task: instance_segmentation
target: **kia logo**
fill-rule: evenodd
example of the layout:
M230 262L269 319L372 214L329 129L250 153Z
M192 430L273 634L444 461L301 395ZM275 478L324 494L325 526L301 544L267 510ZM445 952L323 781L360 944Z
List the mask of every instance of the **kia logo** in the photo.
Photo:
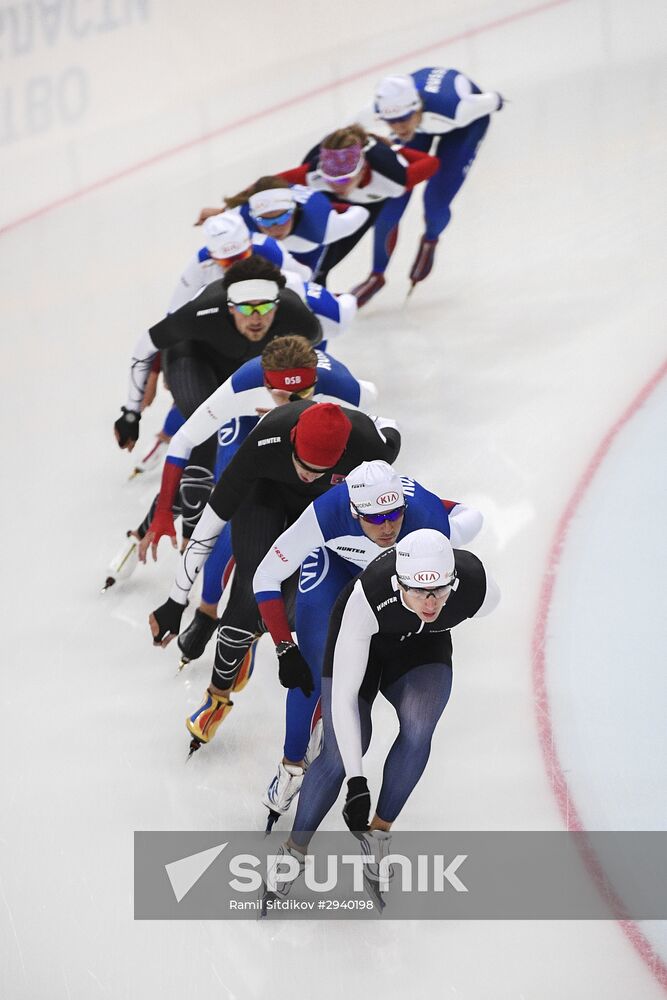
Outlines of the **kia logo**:
M419 583L433 583L440 579L440 572L429 570L421 571L414 574L414 580Z
M394 491L385 493L377 498L376 503L380 505L396 505L400 499L398 493Z

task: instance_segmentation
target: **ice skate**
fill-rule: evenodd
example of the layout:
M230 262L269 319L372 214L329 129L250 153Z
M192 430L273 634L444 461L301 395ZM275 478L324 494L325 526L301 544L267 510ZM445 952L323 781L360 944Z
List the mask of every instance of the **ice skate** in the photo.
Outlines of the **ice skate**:
M392 833L379 830L371 830L358 836L362 856L365 860L364 869L364 886L371 897L377 904L381 911L386 904L382 894L388 892L394 873L392 866L380 868L380 862L390 854Z
M411 295L416 284L424 280L431 272L434 263L435 251L439 239L429 240L424 235L421 239L417 255L413 263L409 276L412 284L407 297Z
M149 452L139 461L128 478L131 480L144 473L158 466L162 460L165 451L169 442L158 436L155 443Z
M208 642L219 624L219 620L210 616L198 608L190 625L179 635L177 643L182 654L179 665L179 672L188 662L202 657Z
M109 566L109 574L100 592L105 592L117 582L129 578L138 564L138 551L139 539L129 530L126 534L126 539Z
M304 767L294 764L286 764L279 762L277 773L270 783L267 790L262 798L262 803L270 810L266 828L268 834L271 830L275 822L288 811L293 800L300 790L305 771Z
M193 714L186 719L186 726L193 738L190 744L190 752L188 758L202 745L211 741L221 723L231 710L233 704L227 695L221 695L213 694L207 690L203 703Z
M367 279L356 286L351 290L351 294L356 298L358 308L362 307L385 286L386 281L383 274L372 272Z
M296 879L281 880L287 873L286 868L296 862L299 868L297 879L305 871L305 857L287 844L282 844L276 853L274 863L268 868L263 890L261 916L267 916L268 903L274 900L283 900L287 898Z

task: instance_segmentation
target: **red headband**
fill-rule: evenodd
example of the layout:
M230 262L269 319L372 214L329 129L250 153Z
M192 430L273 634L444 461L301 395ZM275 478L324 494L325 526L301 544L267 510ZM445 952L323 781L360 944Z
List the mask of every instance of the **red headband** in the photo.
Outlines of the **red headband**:
M293 393L302 391L314 385L317 379L316 369L312 367L277 370L264 370L264 377L265 383L269 388Z

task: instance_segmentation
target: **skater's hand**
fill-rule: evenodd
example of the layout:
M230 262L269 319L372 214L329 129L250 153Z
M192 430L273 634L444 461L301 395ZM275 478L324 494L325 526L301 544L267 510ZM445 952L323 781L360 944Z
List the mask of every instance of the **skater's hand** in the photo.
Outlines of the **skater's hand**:
M153 644L164 648L179 634L182 615L186 606L169 598L166 602L149 615L149 623L153 637Z
M121 406L122 414L114 423L114 433L120 449L125 449L131 452L134 448L139 436L139 429L140 413L130 410Z
M141 541L138 551L139 560L146 564L147 553L150 546L153 561L157 561L157 549L160 539L164 536L169 537L173 548L177 547L176 533L172 511L157 507L147 533Z
M305 696L309 697L314 689L312 673L308 664L297 645L284 643L282 651L278 652L280 684L289 689L300 688Z
M203 207L200 212L198 218L194 224L196 226L200 226L210 217L220 214L224 211L224 208L218 207Z
M343 814L344 821L351 832L362 832L369 829L369 823L371 800L366 778L361 775L348 779L348 789Z

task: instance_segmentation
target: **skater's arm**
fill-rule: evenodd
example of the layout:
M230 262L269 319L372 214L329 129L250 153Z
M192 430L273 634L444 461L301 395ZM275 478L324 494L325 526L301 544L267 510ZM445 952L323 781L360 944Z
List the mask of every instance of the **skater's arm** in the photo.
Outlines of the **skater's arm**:
M312 550L326 544L312 503L301 515L294 524L284 531L276 540L259 565L253 579L253 588L260 612L275 643L290 641L292 637L281 589L281 583L298 570L301 563Z
M114 423L114 435L119 447L131 452L134 448L139 436L139 423L143 406L146 387L153 363L158 351L151 337L150 332L146 331L140 338L135 347L131 361L129 379L127 399L126 404L121 407L121 415Z
M225 382L195 410L172 438L165 461L184 467L193 449L208 439L230 420L244 416L255 417L257 407L268 409L273 408L273 401L263 385L238 391L234 391L233 376Z
M307 305L318 318L321 325L324 339L328 339L341 334L347 330L355 318L357 311L357 299L349 293L332 294L329 290L314 282L308 282L305 287Z
M225 525L226 521L219 517L207 503L196 526L190 541L183 553L169 597L178 604L185 605L192 587L203 566Z
M301 184L305 185L307 182L307 174L312 168L308 162L295 168L293 168L280 172L276 175L286 180L291 184Z
M486 116L500 109L503 103L500 93L486 92L479 94L470 93L463 96L457 106L455 114L455 122L458 127L464 127L476 120Z
M358 580L345 607L334 649L332 695L332 716L334 732L344 766L347 778L363 775L361 729L358 705L359 691L367 668L369 651L372 636L378 631L378 624Z
M366 208L360 205L354 205L341 212L332 210L329 214L324 235L322 241L323 245L328 245L353 234L359 230L367 220L370 214Z
M373 457L380 458L390 464L395 460L400 450L401 444L401 436L396 423L393 419L379 416L371 416L370 418L373 422L377 432L383 444L382 452Z
M410 191L418 184L432 177L437 172L441 165L439 158L415 149L405 147L401 147L399 153L408 163L406 174L406 190Z
M494 611L500 600L500 591L496 582L485 570L486 580L486 592L482 603L478 611L471 617L483 617L488 615Z
M358 408L364 412L367 412L375 406L378 395L378 390L376 385L371 381L359 379L360 393Z
M474 539L483 526L483 515L476 509L457 502L442 500L443 505L448 514L450 530L450 540L453 548L457 548L467 544Z
M195 253L182 273L170 299L167 312L172 314L192 299L196 294L210 279L211 272L209 268L216 267L219 277L222 273L218 267L207 261L208 268L204 269L198 255Z
M150 331L146 330L139 338L134 348L130 364L127 398L125 406L129 411L140 412L146 384L153 362L158 350L151 337Z
M294 275L304 283L308 282L312 276L312 272L311 268L304 264L297 261L281 244L280 246L282 253L282 262L280 266L281 271Z

